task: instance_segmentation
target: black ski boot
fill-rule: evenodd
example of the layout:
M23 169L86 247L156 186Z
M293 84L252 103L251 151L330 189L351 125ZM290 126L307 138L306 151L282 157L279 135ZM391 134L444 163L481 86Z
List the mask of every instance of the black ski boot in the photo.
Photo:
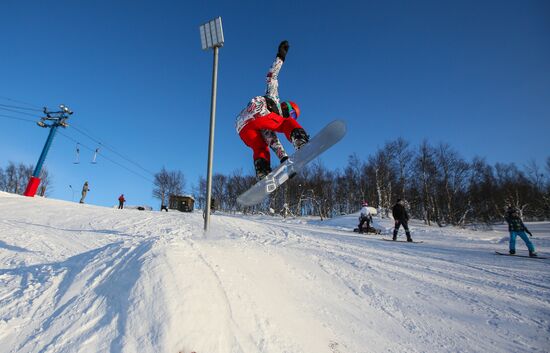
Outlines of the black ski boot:
M509 254L511 255L515 255L516 251L514 250L509 250Z
M538 255L537 253L533 251L529 251L529 257L537 257Z
M410 232L406 232L407 240L407 242L413 242Z
M292 131L290 135L292 144L293 144L296 149L299 149L309 141L309 137L303 128L297 128Z
M257 179L262 179L268 175L271 171L270 162L263 158L260 158L256 160L255 159L254 163Z

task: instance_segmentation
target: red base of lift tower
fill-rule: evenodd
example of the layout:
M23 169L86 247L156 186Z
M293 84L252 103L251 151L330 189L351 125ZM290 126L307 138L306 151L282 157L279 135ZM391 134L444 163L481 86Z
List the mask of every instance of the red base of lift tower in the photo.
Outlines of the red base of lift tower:
M33 197L35 196L37 190L41 180L42 179L32 176L31 177L24 193L24 196Z

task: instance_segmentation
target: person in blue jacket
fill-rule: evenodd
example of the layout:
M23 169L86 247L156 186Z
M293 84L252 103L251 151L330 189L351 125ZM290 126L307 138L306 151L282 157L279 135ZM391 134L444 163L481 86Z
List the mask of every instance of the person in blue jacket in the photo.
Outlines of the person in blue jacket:
M506 212L505 219L508 224L510 234L509 247L509 253L513 256L516 252L516 237L519 236L525 243L529 251L529 257L536 257L535 247L527 235L528 233L531 237L532 234L525 225L522 220L520 216L519 211L517 208L510 206Z

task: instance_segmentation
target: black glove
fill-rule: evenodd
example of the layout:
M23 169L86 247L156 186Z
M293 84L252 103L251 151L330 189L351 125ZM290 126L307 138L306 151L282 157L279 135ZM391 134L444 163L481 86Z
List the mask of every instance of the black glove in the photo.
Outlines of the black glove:
M531 232L529 231L526 232L532 237L533 236Z
M289 44L288 41L285 40L280 43L278 48L277 57L279 57L283 62L285 59L289 48Z

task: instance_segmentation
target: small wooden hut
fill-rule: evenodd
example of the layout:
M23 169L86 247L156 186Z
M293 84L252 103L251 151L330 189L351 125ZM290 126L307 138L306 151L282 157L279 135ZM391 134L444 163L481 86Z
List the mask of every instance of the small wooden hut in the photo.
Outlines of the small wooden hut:
M169 202L169 209L178 210L182 212L193 212L194 207L194 203L195 201L193 197L189 195L170 195Z

